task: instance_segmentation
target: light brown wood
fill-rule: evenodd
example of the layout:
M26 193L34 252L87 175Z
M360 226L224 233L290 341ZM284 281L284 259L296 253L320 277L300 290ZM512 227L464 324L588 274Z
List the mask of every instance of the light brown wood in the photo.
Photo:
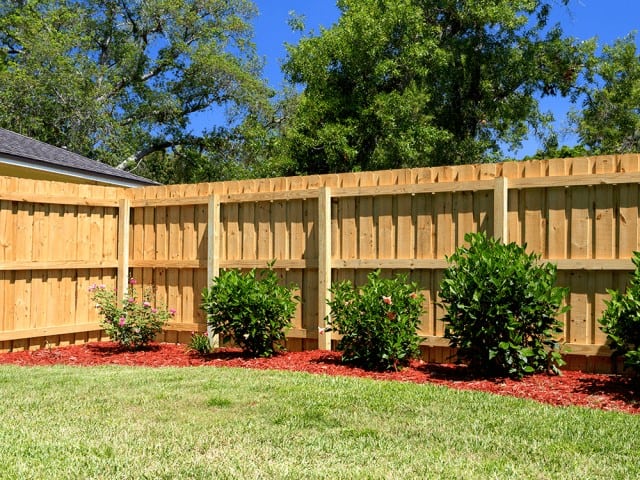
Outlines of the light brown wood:
M118 244L118 262L117 260L118 275L117 288L118 292L126 292L129 284L129 259L130 237L130 201L127 199L121 199L119 203Z
M57 326L53 326L42 328L34 328L19 330L0 332L0 341L19 340L41 337L57 336L82 332L87 332L102 329L98 323L86 323L84 324L78 324Z
M507 218L508 212L508 179L504 177L499 177L495 179L494 192L494 197L493 220L494 224L493 233L494 238L501 239L504 243L508 238L508 222Z
M331 201L331 189L326 187L322 189L318 199L318 219L317 223L318 239L318 278L317 282L318 292L318 306L317 310L318 316L317 320L318 332L322 333L318 338L318 348L322 350L331 350L331 333L326 331L327 325L326 320L330 314L330 309L326 301L331 298L329 290L331 283L332 276L331 271Z
M118 268L118 261L87 261L81 260L59 261L30 261L20 261L0 262L0 271L13 271L28 270L32 271L43 270L79 269L92 268L98 268L102 269L109 268Z
M332 268L337 269L363 269L367 270L384 269L403 269L407 270L422 269L443 269L447 268L448 264L447 260L443 259L372 259L364 260L360 259L346 260L341 259L332 261Z
M48 341L67 343L100 338L99 330L75 332L73 324L86 325L99 319L85 290L94 282L121 289L130 271L140 278L143 286L157 286L157 299L179 312L165 339L183 338L193 325L204 327L205 317L199 306L199 294L216 268L264 269L272 259L283 283L295 282L303 301L298 305L289 338L317 340L328 349L329 339L316 333L326 315L325 298L332 281L349 280L361 285L370 271L380 268L386 276L403 272L419 283L426 299L420 332L439 339L444 330L438 292L447 257L462 243L466 232L483 230L522 244L558 266L559 285L571 287L571 312L565 315L566 339L586 355L597 354L605 339L597 323L608 297L607 288L624 288L634 267L630 255L640 248L639 206L640 156L632 155L414 169L131 189L79 186L0 177L0 333L56 327L61 333ZM15 348L33 348L39 339L17 338ZM211 224L212 195L217 195L218 220Z

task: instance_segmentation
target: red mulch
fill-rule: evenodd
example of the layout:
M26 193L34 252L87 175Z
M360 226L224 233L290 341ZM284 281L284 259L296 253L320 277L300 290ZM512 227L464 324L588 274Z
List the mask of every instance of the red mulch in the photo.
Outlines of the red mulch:
M459 389L478 390L530 399L558 406L573 405L640 414L640 391L625 377L614 375L590 374L574 371L566 371L560 376L538 374L526 377L519 381L508 379L488 380L469 377L464 366L448 364L434 364L415 361L409 367L397 372L371 372L341 364L339 353L315 350L302 352L287 352L268 358L250 358L238 350L226 348L206 357L188 351L184 345L166 344L154 344L140 351L121 350L115 343L106 342L32 351L25 351L0 354L0 364L14 364L23 366L60 364L86 366L109 364L156 367L175 366L218 366L299 371L319 374L366 377L375 379L437 384Z

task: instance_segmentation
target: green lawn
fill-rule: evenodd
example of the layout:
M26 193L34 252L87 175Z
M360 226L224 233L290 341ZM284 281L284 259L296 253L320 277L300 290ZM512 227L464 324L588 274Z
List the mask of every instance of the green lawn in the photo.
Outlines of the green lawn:
M556 408L525 400L452 390L442 387L282 372L202 367L154 369L118 367L87 368L58 366L32 368L0 366L0 479L164 478L169 479L297 479L486 479L490 478L555 479L640 479L640 416L576 408Z

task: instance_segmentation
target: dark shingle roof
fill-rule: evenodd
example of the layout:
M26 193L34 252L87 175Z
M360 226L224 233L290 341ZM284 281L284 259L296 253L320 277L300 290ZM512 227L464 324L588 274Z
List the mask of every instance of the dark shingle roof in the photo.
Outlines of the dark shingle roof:
M5 129L0 128L0 156L9 156L15 159L23 160L37 168L55 168L59 171L68 171L70 175L81 176L85 175L94 179L98 177L108 183L124 183L130 185L157 185L157 182L150 180L87 158L62 148L56 147Z

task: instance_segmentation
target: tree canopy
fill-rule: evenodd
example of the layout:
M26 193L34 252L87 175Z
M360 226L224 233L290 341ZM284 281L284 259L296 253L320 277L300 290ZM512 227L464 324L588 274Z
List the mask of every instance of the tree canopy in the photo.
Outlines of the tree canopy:
M179 179L190 180L201 170L206 170L210 152L219 155L221 148L232 149L233 141L242 131L237 130L244 115L255 115L268 106L271 93L261 78L261 65L252 42L251 20L256 11L250 0L22 0L0 1L0 126L114 165L167 175L145 161L171 158L171 170ZM212 126L205 132L193 132L190 123L193 115L206 115ZM214 127L226 121L229 127Z
M527 0L477 0L462 2L455 0L339 0L338 5L342 14L337 24L290 47L284 69L290 80L303 88L297 108L285 131L285 145L299 172L324 172L479 162L499 159L502 145L518 146L530 129L540 130L552 120L540 111L537 99L543 95L569 95L593 45L565 37L559 26L548 25L551 2Z
M613 45L604 47L601 57L593 62L588 70L589 86L586 90L581 110L574 113L574 119L581 144L586 146L594 154L611 154L640 152L640 60L634 35L617 40Z
M342 15L333 27L304 35L296 45L290 45L282 70L290 84L279 94L267 87L253 40L253 20L258 11L250 0L0 0L0 126L166 183L470 163L502 160L505 150L517 148L532 132L545 142L536 158L640 151L640 59L634 37L623 38L595 55L596 41L578 42L550 23L552 8L566 8L568 0L337 0ZM571 116L580 143L574 147L560 146L552 115L541 110L540 99L546 96L567 96L581 106ZM304 30L301 17L291 18L292 27Z

